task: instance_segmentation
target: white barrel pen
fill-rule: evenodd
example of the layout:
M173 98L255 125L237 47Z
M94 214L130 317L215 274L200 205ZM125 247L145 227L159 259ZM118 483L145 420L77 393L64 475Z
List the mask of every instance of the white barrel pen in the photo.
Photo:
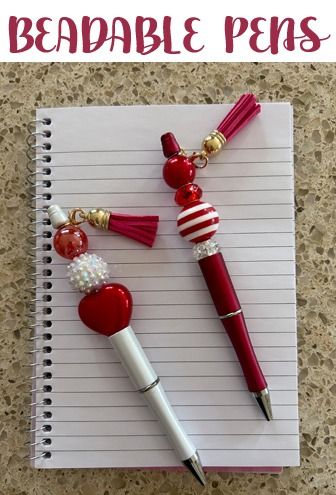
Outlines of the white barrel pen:
M159 379L131 327L131 325L109 336L109 339L113 346L137 391L141 394L159 421L169 440L179 458L201 483L205 485L206 481L200 460L196 449L189 438L184 431L169 402Z

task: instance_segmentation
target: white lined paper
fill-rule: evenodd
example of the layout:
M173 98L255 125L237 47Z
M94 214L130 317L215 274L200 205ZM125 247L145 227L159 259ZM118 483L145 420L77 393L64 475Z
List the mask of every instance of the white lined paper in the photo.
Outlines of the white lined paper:
M179 209L173 204L174 191L168 189L161 178L163 159L159 147L159 134L173 129L186 150L197 149L202 137L219 122L226 110L225 105L162 107L95 107L80 109L43 109L38 111L38 118L51 117L51 188L37 187L39 193L49 192L53 199L40 201L38 206L56 203L64 208L81 207L103 207L124 213L159 214L161 220L156 244L152 250L119 236L84 227L89 236L90 248L109 262L112 279L129 286L134 298L133 327L155 368L179 417L197 445L205 466L271 466L297 465L299 461L298 436L295 294L294 217L291 109L288 104L264 104L262 114L243 130L205 170L199 171L197 181L204 191L204 199L214 204L221 218L217 239L220 244L244 311L255 349L271 389L275 421L265 422L247 389L239 364L218 320L197 265L191 254L191 245L178 236L175 221ZM38 264L37 271L52 269L52 277L38 277L37 285L50 281L52 288L38 290L38 295L49 294L53 301L38 303L38 307L51 307L51 315L37 315L37 321L51 320L52 328L37 327L38 335L50 331L53 340L43 343L53 348L50 354L37 353L37 360L52 359L51 367L36 366L36 375L50 370L53 378L37 379L37 387L52 384L52 392L45 394L37 393L37 401L49 396L53 402L51 406L37 407L37 413L52 410L52 419L38 419L37 424L52 424L52 432L37 434L52 439L52 458L35 461L37 467L132 467L177 466L177 460L156 422L132 387L113 350L109 348L104 337L93 334L78 321L77 306L80 296L67 284L66 262L53 252L42 251L47 239L38 239L39 257L52 256L51 265Z

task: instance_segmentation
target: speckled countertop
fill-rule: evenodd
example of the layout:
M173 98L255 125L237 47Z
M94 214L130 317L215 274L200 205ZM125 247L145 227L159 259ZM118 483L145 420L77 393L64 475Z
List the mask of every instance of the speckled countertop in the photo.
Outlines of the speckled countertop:
M336 125L336 64L64 64L17 64L0 64L0 150L0 219L1 225L0 248L0 357L0 495L63 495L67 494L90 495L154 495L197 494L218 495L271 494L286 495L290 493L334 495L336 491L336 457L335 440L336 406L335 363L336 359L334 322L336 313L335 289L336 193L335 139ZM207 103L232 102L245 90L255 92L262 101L290 101L294 104L295 122L295 176L296 180L298 321L300 385L301 449L302 464L300 468L287 469L280 475L244 474L208 474L208 487L202 488L186 474L157 472L110 470L65 470L41 471L30 469L25 458L27 451L25 430L29 413L29 367L27 317L29 279L28 244L25 228L27 224L28 200L26 185L26 126L36 106L52 106L175 103Z

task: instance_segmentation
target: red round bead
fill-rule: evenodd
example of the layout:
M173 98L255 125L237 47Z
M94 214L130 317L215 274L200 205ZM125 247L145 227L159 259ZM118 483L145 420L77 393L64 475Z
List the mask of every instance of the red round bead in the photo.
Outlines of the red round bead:
M199 200L202 196L203 192L202 190L197 184L189 183L179 188L176 192L175 197L175 201L178 205L183 206L184 206L192 202Z
M88 241L87 236L83 230L76 226L71 225L67 225L58 229L54 237L53 243L56 251L59 255L63 257L71 260L76 257L86 252L88 248Z
M172 188L177 189L182 186L193 181L194 180L196 171L195 166L192 161L185 156L181 155L175 155L168 159L165 164L163 170L163 177L167 184Z

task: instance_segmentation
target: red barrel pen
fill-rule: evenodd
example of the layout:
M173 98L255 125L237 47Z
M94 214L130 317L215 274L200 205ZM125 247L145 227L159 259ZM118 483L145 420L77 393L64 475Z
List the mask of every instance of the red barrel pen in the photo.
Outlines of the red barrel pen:
M200 267L217 311L219 317L232 343L243 371L249 391L252 392L264 414L267 420L272 420L272 412L269 393L266 380L260 367L251 342L242 310L223 258L222 253L218 252L217 253L208 255L200 253L198 261Z
M219 215L212 205L200 200L203 193L200 187L193 182L196 173L195 160L200 158L207 163L206 155L200 153L187 157L181 149L172 132L161 136L163 152L167 159L163 171L163 178L168 185L177 190L175 196L176 203L183 207L177 218L177 225L180 235L194 244L193 253L200 267L220 319L230 339L240 364L247 383L248 389L254 396L267 420L272 420L272 410L269 391L267 383L258 361L251 342L242 310L218 243L212 239L219 226ZM253 107L249 114L256 113Z

